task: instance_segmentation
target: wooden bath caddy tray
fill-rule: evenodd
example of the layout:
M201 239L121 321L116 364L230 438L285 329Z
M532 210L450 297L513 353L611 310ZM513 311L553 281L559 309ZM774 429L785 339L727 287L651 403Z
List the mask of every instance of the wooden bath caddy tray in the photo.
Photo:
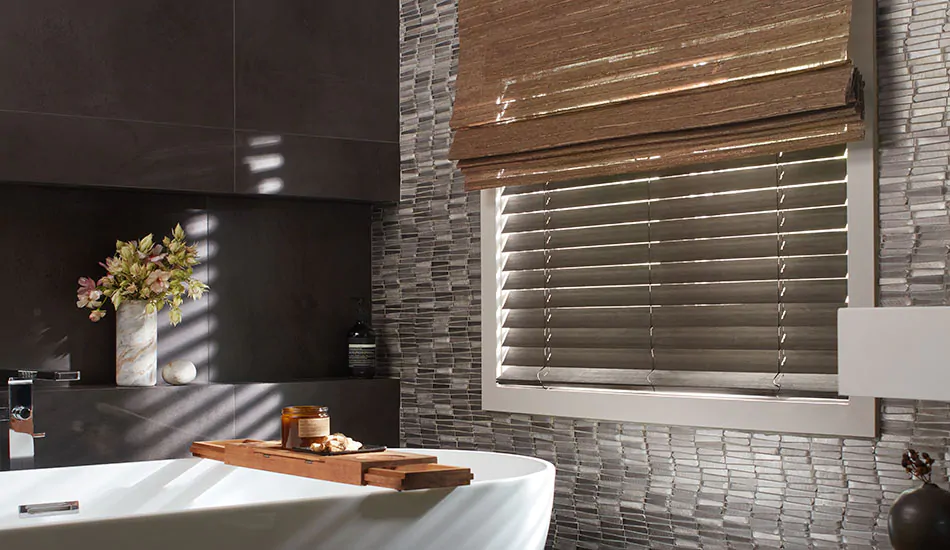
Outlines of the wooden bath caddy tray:
M232 465L328 481L357 485L370 485L400 490L407 490L451 487L469 485L473 477L471 469L437 464L437 457L427 455L386 450L387 451L329 456L323 456L312 453L283 450L279 442L243 439L196 442L189 448L195 457L217 460Z

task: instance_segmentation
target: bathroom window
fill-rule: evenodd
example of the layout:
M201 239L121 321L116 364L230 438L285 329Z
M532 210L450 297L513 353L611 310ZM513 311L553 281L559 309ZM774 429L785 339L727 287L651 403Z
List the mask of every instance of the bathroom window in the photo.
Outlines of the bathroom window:
M471 0L459 9L459 62L449 155L464 175L466 189L482 197L483 353L482 399L484 409L621 421L867 437L875 433L875 400L839 396L836 381L836 320L840 306L873 306L875 293L875 2L834 0L819 3L675 0L661 3L539 0L513 3Z
M828 434L873 435L874 400L838 396L836 380L837 309L852 303L873 304L873 161L860 146L837 146L625 176L483 190L484 318L484 405L485 409L655 423Z

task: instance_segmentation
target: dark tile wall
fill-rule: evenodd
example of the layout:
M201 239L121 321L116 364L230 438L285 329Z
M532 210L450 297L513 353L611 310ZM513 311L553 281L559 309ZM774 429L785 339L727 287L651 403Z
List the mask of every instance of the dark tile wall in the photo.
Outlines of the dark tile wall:
M36 467L50 467L186 457L192 441L241 438L280 439L280 409L286 405L319 404L330 408L332 429L362 438L364 443L394 446L398 444L398 416L399 398L398 381L385 379L369 380L348 379L290 383L246 384L234 385L220 384L149 388L82 388L56 389L48 385L37 386L35 396L35 429L48 435L35 443ZM0 470L6 468L7 429L0 430ZM6 390L0 390L0 403L6 406Z
M370 299L370 207L364 204L196 195L117 190L101 190L0 184L0 286L8 289L0 322L0 368L67 369L83 371L83 384L114 384L114 312L95 325L75 305L76 280L81 276L101 277L100 261L114 253L115 239L134 240L148 233L166 236L179 221L199 247L204 262L196 274L210 284L212 291L204 301L186 303L183 324L171 328L160 313L159 365L179 357L194 361L199 368L199 382L247 382L303 380L347 375L345 334L356 318L353 298Z
M359 2L294 0L247 2L239 0L14 0L3 5L0 28L0 196L0 286L7 289L0 318L0 369L80 370L83 378L74 388L39 393L36 417L51 437L37 444L43 466L181 456L188 441L217 437L273 437L275 414L286 404L323 403L335 408L334 426L374 442L395 443L399 397L392 382L287 383L347 376L345 336L355 319L355 298L369 302L371 209L366 203L297 201L240 195L275 195L363 201L393 200L398 194L398 5L385 0ZM206 300L185 304L183 324L173 328L160 318L159 366L179 357L195 362L199 371L196 386L143 390L94 387L114 385L114 314L94 325L75 306L76 279L103 274L98 262L114 252L114 241L166 235L180 221L205 258L197 274L213 288Z
M226 99L232 95L233 33L232 0L204 0L200 2L181 2L177 0L141 0L134 2L122 0L14 0L5 4L0 24L0 35L5 37L0 53L0 74L8 75L0 83L0 108L17 111L223 127L232 127L234 109Z
M229 382L302 380L322 376L346 376L346 334L355 321L357 299L368 300L371 281L370 258L371 209L368 205L321 202L256 201L243 198L210 198L208 204L210 234L215 250L209 264L215 292L211 300L212 318L215 324L210 341L215 348L210 376L212 380Z
M372 201L392 201L398 197L398 32L398 5L388 0L359 1L335 0L316 2L304 0L236 0L234 4L235 40L235 62L236 192L249 194L270 193L314 197L312 174L322 175L318 196L332 198L356 197ZM281 165L273 170L255 171L250 167L254 157L280 154Z
M317 2L294 0L235 0L236 123L238 128L344 138L351 140L398 142L398 89L398 3L386 0L360 1L334 0Z
M397 206L376 209L374 216L374 324L384 345L382 365L401 379L403 444L512 452L546 458L557 466L554 512L548 547L567 550L694 549L888 549L887 518L890 504L900 492L914 485L900 468L900 455L908 445L929 452L943 464L934 479L946 488L950 451L950 404L887 400L881 406L881 437L874 439L825 438L497 413L481 410L480 273L479 195L465 192L461 175L447 156L458 47L455 0L402 0L401 127L402 199ZM880 184L882 301L884 305L950 305L950 259L948 255L950 171L947 89L950 75L945 43L950 3L946 0L879 0Z
M232 130L105 119L0 111L0 157L3 178L8 181L40 182L48 184L83 185L166 190L180 190L210 193L229 193L233 191L235 174ZM0 186L9 185L0 180Z
M398 5L388 0L267 0L205 0L198 2L175 0L14 0L4 3L0 26L0 133L10 139L0 140L0 181L11 181L257 195L261 194L366 201L392 201L398 197Z
M255 132L238 130L235 135L236 142L235 171L235 190L242 194L274 194L294 196L310 196L314 191L314 174L320 174L319 193L321 197L336 198L358 197L364 200L387 201L394 199L398 185L395 180L398 163L398 148L395 143L341 139L279 133ZM270 159L280 164L271 170L255 170L254 165L259 162L266 163Z

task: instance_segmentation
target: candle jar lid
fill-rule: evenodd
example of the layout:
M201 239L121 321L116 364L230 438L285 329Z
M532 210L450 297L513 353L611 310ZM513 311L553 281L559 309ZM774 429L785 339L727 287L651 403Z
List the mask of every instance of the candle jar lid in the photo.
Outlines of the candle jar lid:
M328 413L328 407L322 406L291 406L282 408L282 415L295 416L320 415L324 415Z

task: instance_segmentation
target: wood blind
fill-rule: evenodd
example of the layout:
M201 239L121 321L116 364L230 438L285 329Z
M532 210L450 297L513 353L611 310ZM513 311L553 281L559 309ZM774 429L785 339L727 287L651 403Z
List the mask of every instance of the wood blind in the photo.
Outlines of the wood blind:
M460 64L452 125L456 132L450 154L463 170L468 190L619 174L817 148L863 138L861 80L848 57L852 0L459 0Z
M631 176L504 188L497 201L502 237L502 383L553 385L561 384L800 395L836 395L836 311L847 302L846 147L831 147Z

